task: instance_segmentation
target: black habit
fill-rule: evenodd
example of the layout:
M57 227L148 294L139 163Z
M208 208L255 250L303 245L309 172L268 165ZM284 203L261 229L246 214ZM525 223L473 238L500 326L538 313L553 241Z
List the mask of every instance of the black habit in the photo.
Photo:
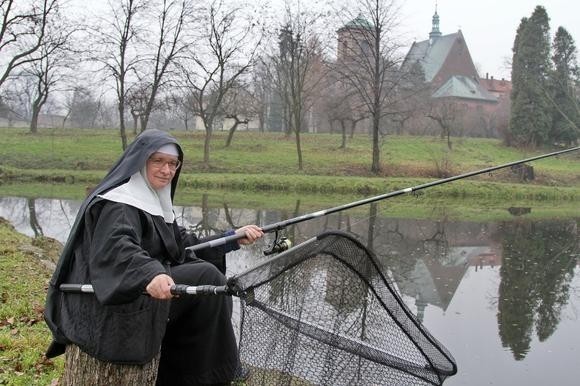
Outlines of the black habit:
M238 365L237 346L231 323L231 298L223 296L183 297L169 301L155 299L142 295L148 283L158 274L168 274L178 284L197 285L205 284L224 285L225 253L237 247L237 243L206 250L196 256L186 256L184 248L199 242L195 236L188 234L174 222L168 225L164 219L127 204L110 201L98 196L128 181L131 176L141 170L150 156L162 146L171 143L177 145L180 161L184 156L174 137L160 130L145 130L126 150L107 175L82 204L50 283L45 310L45 319L55 339L46 354L49 358L63 353L65 345L73 343L95 358L116 363L141 364L148 362L161 350L158 384L189 385L231 381ZM96 295L62 293L57 289L61 283L79 283L92 284ZM171 193L173 197L179 174L178 168L172 182Z

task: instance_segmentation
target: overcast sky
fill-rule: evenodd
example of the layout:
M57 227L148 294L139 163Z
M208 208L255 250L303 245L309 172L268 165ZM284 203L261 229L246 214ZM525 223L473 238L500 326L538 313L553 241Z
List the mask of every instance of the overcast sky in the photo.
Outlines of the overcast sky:
M565 27L575 40L576 46L580 48L580 0L423 0L396 0L400 8L401 32L410 47L413 40L419 41L427 39L431 28L436 2L440 21L440 29L443 35L456 32L461 28L472 57L481 77L485 77L487 73L497 79L510 78L510 68L505 59L511 60L513 43L516 31L522 18L530 16L537 5L545 6L549 17L552 37L559 25ZM88 3L84 0L72 0L72 3L97 10L106 7L106 0L101 0ZM300 3L302 7L313 6L309 0L289 0ZM227 3L235 3L240 0L226 0ZM281 3L285 0L270 0L276 3ZM327 0L332 4L334 0Z
M440 22L440 29L443 34L455 33L460 28L464 36L472 57L481 77L485 77L486 73L495 78L510 78L510 69L506 66L505 59L511 59L514 37L522 17L529 17L537 5L541 5L545 7L550 18L550 25L552 37L558 27L563 26L573 37L578 49L580 42L580 0L487 0L483 1L467 0L438 0L437 5ZM427 39L431 28L431 20L435 7L435 0L400 0L402 20L406 31L410 39L419 41Z

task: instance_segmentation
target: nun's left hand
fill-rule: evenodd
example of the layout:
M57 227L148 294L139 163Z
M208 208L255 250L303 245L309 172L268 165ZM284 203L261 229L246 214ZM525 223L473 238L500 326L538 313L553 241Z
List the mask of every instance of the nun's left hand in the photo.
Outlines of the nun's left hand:
M238 235L244 235L245 237L238 240L238 244L245 245L251 244L264 235L262 229L256 225L246 225L236 230L235 233Z

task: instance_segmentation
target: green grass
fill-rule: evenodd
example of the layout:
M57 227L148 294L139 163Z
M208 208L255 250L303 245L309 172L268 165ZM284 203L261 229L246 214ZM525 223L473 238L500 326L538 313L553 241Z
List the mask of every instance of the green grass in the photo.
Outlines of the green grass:
M250 174L260 173L286 175L370 176L371 150L370 138L366 135L358 135L349 141L346 149L339 149L340 136L336 134L302 134L304 171L298 172L295 139L276 133L238 132L229 148L224 147L226 132L216 132L212 138L211 165L208 170L201 169L203 154L203 132L173 132L184 148L186 155L184 172L189 174L204 172L219 173L223 172ZM35 135L29 134L26 129L0 129L0 153L2 165L18 169L65 170L107 170L122 151L118 130L42 129ZM383 176L422 176L418 172L428 173L434 169L435 162L448 157L454 170L460 172L513 161L542 153L543 149L531 152L504 147L499 140L491 139L455 138L453 151L448 152L444 141L435 137L387 136L381 146L381 161L384 169ZM580 156L570 155L557 159L539 161L534 165L540 173L560 172L575 178L577 183L580 173Z
M49 385L54 380L59 378L63 367L63 359L48 360L43 355L51 339L50 333L42 318L46 289L50 274L47 268L42 265L38 257L38 251L45 253L34 240L18 233L2 219L0 225L0 350L0 385Z

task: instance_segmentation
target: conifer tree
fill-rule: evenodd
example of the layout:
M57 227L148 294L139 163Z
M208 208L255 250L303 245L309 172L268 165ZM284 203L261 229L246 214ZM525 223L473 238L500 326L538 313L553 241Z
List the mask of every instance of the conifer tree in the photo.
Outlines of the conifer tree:
M522 19L514 42L512 66L512 84L510 128L512 144L518 146L537 146L547 143L552 122L552 118L550 98L548 94L548 80L550 68L550 49L549 18L544 7L537 6L530 18Z
M576 53L576 48L574 40L565 28L559 27L555 35L553 43L553 54L552 58L554 65L554 70L551 79L551 84L553 99L553 107L552 129L550 135L550 139L554 142L569 145L577 141L580 135L578 127L580 126L580 113L578 109L578 96L576 92L578 83L578 69Z

